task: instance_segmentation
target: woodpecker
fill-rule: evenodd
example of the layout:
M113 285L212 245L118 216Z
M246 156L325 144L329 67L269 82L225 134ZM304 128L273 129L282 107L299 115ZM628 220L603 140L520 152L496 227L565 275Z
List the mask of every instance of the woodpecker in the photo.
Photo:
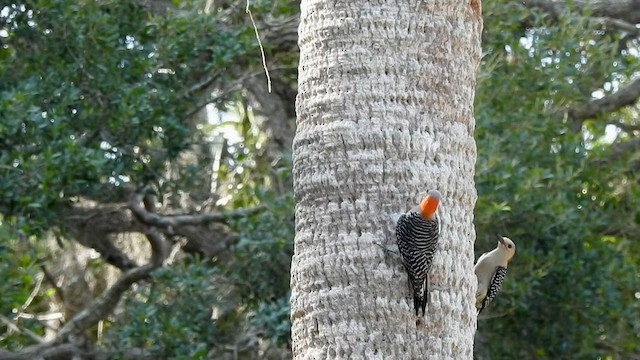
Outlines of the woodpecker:
M419 206L400 216L396 225L397 244L402 262L407 272L410 285L413 291L415 314L419 315L420 308L424 317L428 296L428 273L431 267L439 236L440 225L436 212L441 196L440 192L436 190L430 190Z
M490 302L494 299L501 288L506 275L508 264L516 253L516 247L513 241L506 237L499 236L499 240L495 249L480 256L475 266L474 270L478 283L476 294L476 302L477 314L479 315Z

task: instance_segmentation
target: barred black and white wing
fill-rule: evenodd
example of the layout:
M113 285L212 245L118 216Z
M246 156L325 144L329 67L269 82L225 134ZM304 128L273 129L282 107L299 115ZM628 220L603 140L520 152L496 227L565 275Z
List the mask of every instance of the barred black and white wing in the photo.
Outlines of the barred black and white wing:
M484 308L495 298L501 289L503 283L506 276L507 268L502 266L498 266L492 278L490 283L485 297L480 308L477 313L479 315Z
M436 250L439 234L439 224L437 216L432 220L426 220L417 212L411 212L401 216L398 221L396 227L397 245L413 291L414 302L414 306L417 316L420 308L421 310L424 317L428 296L428 273L431 267L433 259Z

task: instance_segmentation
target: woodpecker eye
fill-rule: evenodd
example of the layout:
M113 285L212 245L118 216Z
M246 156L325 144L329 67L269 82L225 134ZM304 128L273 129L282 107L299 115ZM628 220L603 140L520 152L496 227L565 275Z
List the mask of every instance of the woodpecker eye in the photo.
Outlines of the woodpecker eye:
M510 244L509 243L508 248L512 248L512 245Z

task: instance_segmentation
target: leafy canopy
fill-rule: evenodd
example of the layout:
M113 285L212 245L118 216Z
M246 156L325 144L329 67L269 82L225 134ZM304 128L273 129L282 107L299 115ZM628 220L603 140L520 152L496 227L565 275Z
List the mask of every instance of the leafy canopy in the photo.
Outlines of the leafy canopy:
M0 22L2 45L0 52L0 188L0 214L27 233L46 228L55 220L55 211L78 196L104 201L122 200L122 184L132 183L136 187L167 182L162 176L167 161L174 159L190 144L189 117L201 98L192 88L203 81L221 75L214 71L230 70L238 66L254 40L249 27L226 27L215 17L198 15L191 12L168 17L149 18L147 10L130 1L85 1L43 0L12 4L1 9Z
M483 358L519 357L524 358L594 358L606 355L619 357L639 349L640 308L636 297L640 268L637 258L638 245L629 235L637 232L640 225L638 208L630 205L640 203L636 173L628 172L626 156L614 161L611 157L615 145L630 140L625 134L619 134L615 144L611 144L615 129L606 126L616 115L610 114L585 122L571 117L567 109L585 107L597 90L606 95L625 85L640 68L638 58L620 50L620 36L602 31L601 24L588 14L564 13L557 20L516 3L489 4L485 14L484 58L476 98L478 156L476 181L479 195L476 211L477 251L487 251L496 245L495 233L505 234L515 240L518 250L501 295L492 305L489 316L478 323L482 345L477 347ZM637 123L637 116L623 112L617 116L622 122Z

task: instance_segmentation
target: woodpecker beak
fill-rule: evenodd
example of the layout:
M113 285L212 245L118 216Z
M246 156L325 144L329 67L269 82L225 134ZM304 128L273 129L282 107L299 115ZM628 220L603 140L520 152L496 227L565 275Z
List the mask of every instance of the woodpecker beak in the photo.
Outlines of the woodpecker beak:
M499 243L503 245L504 246L506 246L505 242L504 237L503 237L499 235L498 234L499 242Z

